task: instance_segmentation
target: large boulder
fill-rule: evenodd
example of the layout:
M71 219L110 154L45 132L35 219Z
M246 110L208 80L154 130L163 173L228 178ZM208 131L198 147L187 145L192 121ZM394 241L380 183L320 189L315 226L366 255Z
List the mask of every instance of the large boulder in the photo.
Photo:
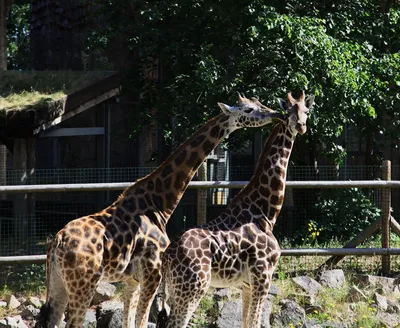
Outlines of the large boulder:
M115 294L116 288L114 285L107 282L101 281L96 289L96 290L95 294L92 300L92 305L97 305L105 301L111 300Z
M280 312L272 315L271 322L273 327L276 328L300 327L307 327L306 316L304 309L295 302L290 300L283 300L279 303L281 304L281 308Z
M298 276L293 278L292 277L293 282L304 291L307 293L311 295L316 295L318 292L322 287L317 281L307 276Z
M328 270L324 271L319 275L318 279L320 284L331 288L338 288L342 286L345 281L345 278L343 270L339 269L334 269L336 270Z

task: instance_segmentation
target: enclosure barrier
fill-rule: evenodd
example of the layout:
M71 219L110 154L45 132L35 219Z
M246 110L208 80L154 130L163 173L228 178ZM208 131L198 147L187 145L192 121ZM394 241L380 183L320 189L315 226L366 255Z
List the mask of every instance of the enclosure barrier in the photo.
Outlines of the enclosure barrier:
M382 216L379 222L374 222L372 228L356 237L357 241L363 241L381 226L382 230L387 235L390 225L396 234L400 234L400 226L390 215L390 192L391 188L400 188L400 181L390 181L390 169L383 178L386 180L360 181L286 181L286 188L301 188L305 189L316 188L326 189L361 188L380 188L387 191L382 199ZM358 244L350 242L342 248L314 249L288 249L282 250L282 256L304 256L308 255L317 256L334 256L332 263L346 255L370 256L377 255L382 256L383 274L388 274L390 270L390 255L400 255L400 248L390 248L386 237L383 239L386 247L378 248L355 248ZM77 184L22 185L14 186L0 186L0 193L33 193L56 192L122 190L133 185L127 181L126 183L99 183ZM197 189L199 192L207 188L242 188L249 182L245 181L191 181L188 187L193 189ZM27 256L10 256L0 257L0 265L11 264L22 264L33 263L40 264L45 263L46 255L31 255ZM390 161L387 165L390 167Z
M400 255L400 248L340 248L327 248L323 249L307 248L309 249L303 248L305 249L285 249L281 251L281 256L343 256L347 255L366 256L381 256ZM44 264L46 260L46 255L30 255L26 256L14 256L0 257L0 265L30 264Z

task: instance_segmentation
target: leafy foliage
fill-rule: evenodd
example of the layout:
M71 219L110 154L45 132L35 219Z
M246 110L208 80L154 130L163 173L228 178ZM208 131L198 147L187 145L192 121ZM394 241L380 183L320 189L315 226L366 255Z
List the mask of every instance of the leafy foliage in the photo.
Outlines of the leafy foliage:
M347 241L366 228L371 223L380 217L381 210L373 204L369 196L359 189L355 188L343 190L327 190L323 191L316 202L315 207L319 210L321 219L319 223L320 231L321 241L325 241L332 236L340 236L340 240Z
M7 38L8 42L7 47L8 69L13 70L27 70L31 68L29 35L29 15L30 5L28 4L20 3L20 1L16 1L12 6L7 22Z
M191 0L182 2L165 1L129 1L114 0L100 3L100 9L107 28L92 39L97 42L101 39L102 47L109 47L115 39L122 40L130 48L138 66L132 70L128 91L137 90L142 96L142 109L158 108L154 115L167 136L184 137L205 120L217 112L215 103L219 101L234 102L236 90L252 96L257 96L269 106L276 107L275 98L290 90L304 89L316 95L315 113L311 119L311 132L306 135L306 147L310 148L318 139L324 153L337 163L342 161L346 153L346 145L338 142L338 138L343 132L346 125L357 125L363 135L378 141L378 135L393 136L399 133L399 107L400 65L398 33L400 28L398 4L394 3L384 8L379 7L384 1L356 1L344 0L339 3L314 1L272 1L268 7L264 1ZM149 78L148 70L140 70L138 67L154 67L155 63L162 72L162 79ZM143 117L137 122L142 126L149 118ZM176 119L173 127L170 118L173 113Z

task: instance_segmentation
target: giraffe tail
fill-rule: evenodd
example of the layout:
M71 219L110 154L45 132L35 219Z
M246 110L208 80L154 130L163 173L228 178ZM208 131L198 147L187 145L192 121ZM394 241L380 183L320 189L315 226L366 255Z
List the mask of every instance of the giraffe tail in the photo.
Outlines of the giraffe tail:
M51 289L58 286L53 286L51 276L55 274L53 271L53 263L55 262L54 253L55 248L59 246L60 242L60 236L56 236L49 244L48 246L46 262L46 290L47 292L46 301L40 309L39 313L36 318L35 328L43 328L51 326L52 317L54 310L50 302L50 295Z
M157 295L157 300L158 312L156 328L165 328L167 327L168 315L166 307L167 307L166 302L166 287L164 275L161 281L159 289L159 293Z

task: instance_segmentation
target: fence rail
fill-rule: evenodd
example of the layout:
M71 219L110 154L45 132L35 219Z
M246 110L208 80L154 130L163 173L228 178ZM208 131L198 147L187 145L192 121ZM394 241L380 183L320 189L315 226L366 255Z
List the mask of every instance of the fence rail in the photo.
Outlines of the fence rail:
M397 255L400 255L400 248L323 248L319 249L313 248L305 248L303 249L283 249L281 252L281 256L342 256L346 255L367 256ZM26 264L44 264L46 260L46 255L29 255L27 256L14 256L0 257L0 264L3 265Z
M33 193L56 192L96 191L115 190L122 190L134 184L134 183L125 182L123 183L99 183L77 184L59 184L37 185L32 185L0 186L0 193ZM339 189L344 188L400 188L400 181L396 181L374 180L372 181L364 180L358 181L286 181L286 188L302 188L306 189L315 188L322 188L326 189L335 188ZM189 183L189 188L197 189L208 188L224 188L228 189L243 188L249 181L193 181Z
M121 183L97 183L75 184L59 184L37 185L22 185L0 186L0 193L9 193L11 194L24 193L68 192L91 191L103 191L122 190L134 184L129 182L123 182ZM390 248L386 247L378 248L354 248L335 248L317 249L313 248L305 249L286 249L282 250L282 256L336 256L338 257L346 255L370 256L377 255L384 257L391 255L400 255L400 248ZM286 188L301 188L308 189L315 188L328 189L351 188L378 188L386 190L390 190L390 188L400 188L400 181L384 180L359 180L355 181L286 181ZM224 188L228 189L243 188L249 181L191 181L188 187L200 191L207 188ZM0 264L19 264L34 263L41 264L45 262L46 255L27 255L25 256L6 256L0 257ZM386 212L390 213L390 207ZM387 205L382 203L382 207Z

